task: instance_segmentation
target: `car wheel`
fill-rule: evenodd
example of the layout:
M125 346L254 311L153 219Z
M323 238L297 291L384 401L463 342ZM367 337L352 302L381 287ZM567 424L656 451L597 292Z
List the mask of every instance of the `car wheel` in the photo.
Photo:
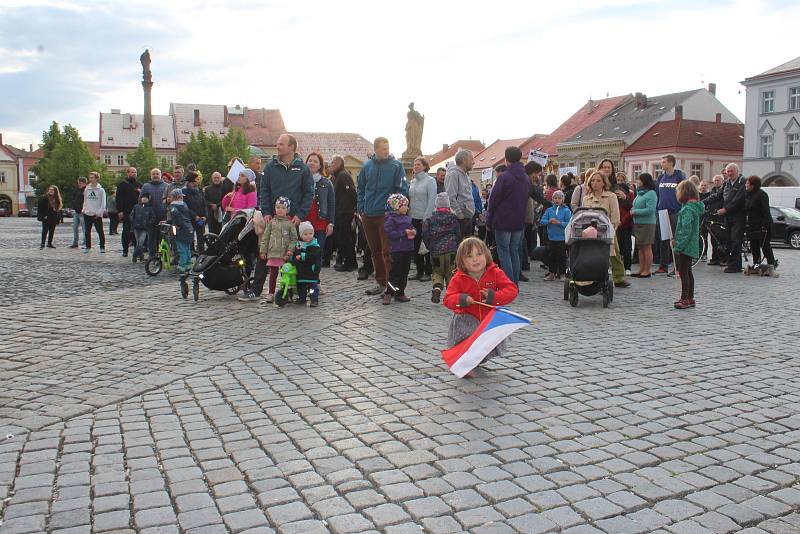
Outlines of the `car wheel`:
M792 249L800 249L800 231L793 231L789 236L788 242Z

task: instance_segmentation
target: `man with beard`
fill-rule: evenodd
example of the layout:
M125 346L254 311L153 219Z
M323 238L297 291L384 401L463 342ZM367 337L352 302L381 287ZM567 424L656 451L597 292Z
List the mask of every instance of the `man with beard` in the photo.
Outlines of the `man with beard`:
M357 199L356 188L352 177L349 172L345 169L343 157L337 155L332 158L330 169L333 177L336 204L335 211L334 233L337 252L337 259L334 270L349 272L357 268L355 253L354 233L352 224L357 205Z
M122 223L121 244L122 242L122 257L127 257L132 239L131 224L131 214L138 201L139 192L141 187L137 180L137 168L132 166L127 169L127 178L119 183L116 190L116 203L118 214L118 218Z

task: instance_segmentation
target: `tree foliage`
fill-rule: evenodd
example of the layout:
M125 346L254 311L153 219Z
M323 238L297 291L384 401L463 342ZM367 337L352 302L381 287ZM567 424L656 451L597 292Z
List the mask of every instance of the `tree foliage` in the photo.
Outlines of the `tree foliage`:
M54 121L48 130L43 132L42 139L43 157L32 169L38 177L34 185L38 195L44 194L51 185L57 186L61 192L65 205L72 207L72 198L77 187L76 182L79 176L87 176L89 172L94 171L100 174L100 183L108 191L114 188L114 174L108 172L105 165L95 159L88 147L81 138L77 129L68 124L61 130L58 124Z
M143 138L135 151L127 154L128 165L136 168L139 181L148 181L150 170L159 166L159 161L154 148L148 139ZM164 163L167 161L161 159Z
M192 133L188 142L178 155L178 163L185 167L192 162L204 177L210 177L213 172L217 171L225 175L228 169L228 164L233 157L238 157L246 163L250 155L249 145L242 130L237 128L230 128L226 136L221 138L214 133L208 134L201 128L196 135Z

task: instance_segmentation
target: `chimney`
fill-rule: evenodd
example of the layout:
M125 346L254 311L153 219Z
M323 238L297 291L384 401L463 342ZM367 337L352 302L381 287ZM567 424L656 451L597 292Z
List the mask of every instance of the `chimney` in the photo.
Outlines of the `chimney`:
M683 116L683 109L682 105L676 105L675 108L675 119L678 120L682 120Z
M722 114L720 113L716 113L715 120L716 123L721 123L722 121Z
M449 145L445 143L442 146L442 151L444 152L448 150L449 149Z
M2 132L1 134L0 132L0 146L3 146Z
M635 95L635 101L636 109L646 109L647 107L647 97L644 93L637 92Z
M227 106L224 106L224 119L223 123L225 127L228 127L230 123L229 119L229 115Z
M709 83L708 86L708 90L712 95L716 96L716 83Z
M119 109L113 109L112 107L111 112L111 114L120 114L121 110Z
M198 109L194 109L194 125L195 127L199 127L201 125L200 120L200 110Z
M590 98L588 101L589 112L592 112L594 108L594 103L592 99Z
M29 144L29 152L33 152L33 145L31 144Z

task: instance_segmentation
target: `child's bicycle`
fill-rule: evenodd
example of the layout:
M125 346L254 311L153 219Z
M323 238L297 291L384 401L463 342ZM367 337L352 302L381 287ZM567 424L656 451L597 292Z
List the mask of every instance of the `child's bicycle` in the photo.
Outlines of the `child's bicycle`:
M164 268L169 272L176 263L177 252L173 247L175 230L169 223L159 223L160 240L156 255L148 260L145 265L145 270L148 275L153 276L157 276Z
M293 296L293 292L297 287L297 268L290 262L286 262L281 267L274 299L274 303L279 307L283 307L286 303L291 301Z

